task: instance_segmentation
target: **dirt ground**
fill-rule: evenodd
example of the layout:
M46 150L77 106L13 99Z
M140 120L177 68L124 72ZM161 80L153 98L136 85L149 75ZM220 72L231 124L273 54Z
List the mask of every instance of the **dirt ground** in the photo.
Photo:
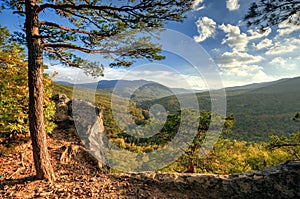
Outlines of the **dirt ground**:
M198 198L188 191L184 191L176 186L163 186L150 180L144 179L132 178L127 175L111 174L106 174L102 171L98 169L94 161L81 149L79 139L68 131L61 129L56 129L52 135L47 139L49 151L56 176L56 182L52 184L44 180L34 180L35 173L33 165L32 149L30 141L17 147L11 152L0 158L0 198L11 198L15 199L22 198ZM74 149L70 153L66 153L69 149Z

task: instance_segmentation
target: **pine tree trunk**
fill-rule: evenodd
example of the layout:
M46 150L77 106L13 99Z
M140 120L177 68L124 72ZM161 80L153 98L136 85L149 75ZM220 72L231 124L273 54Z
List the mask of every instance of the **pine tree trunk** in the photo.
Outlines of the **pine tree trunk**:
M53 169L49 158L46 140L46 134L44 125L43 104L43 50L40 37L39 38L38 21L38 17L36 13L36 9L35 0L25 0L26 12L26 22L25 20L26 37L28 49L28 75L29 97L29 115L30 133L32 142L34 162L36 171L36 177L39 179L47 179L50 181L55 181L55 177Z

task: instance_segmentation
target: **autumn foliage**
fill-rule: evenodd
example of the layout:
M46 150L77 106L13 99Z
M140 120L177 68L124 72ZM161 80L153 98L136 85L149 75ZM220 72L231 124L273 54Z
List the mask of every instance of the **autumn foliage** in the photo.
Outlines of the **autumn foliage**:
M23 48L13 41L8 30L4 27L0 27L0 80L0 129L0 136L4 133L11 133L16 134L21 137L25 137L29 135L28 114L28 97L27 74L27 64ZM45 86L45 95L44 104L45 108L46 132L51 133L54 127L55 127L51 120L54 112L54 103L50 101L50 99L52 92L50 87L52 82L45 74L44 82Z

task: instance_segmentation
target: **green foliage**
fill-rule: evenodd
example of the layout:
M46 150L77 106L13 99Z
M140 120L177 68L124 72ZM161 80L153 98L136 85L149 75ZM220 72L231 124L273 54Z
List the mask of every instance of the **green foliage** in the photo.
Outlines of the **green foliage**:
M26 10L33 6L37 9L36 14L37 16L41 13L56 15L52 18L62 18L62 21L53 21L40 15L38 24L39 28L39 33L43 40L45 55L52 60L57 61L66 65L81 68L87 73L91 75L101 75L103 71L103 66L101 63L83 59L82 54L76 52L91 53L102 53L107 58L111 60L110 66L123 66L127 67L133 64L136 59L160 60L165 58L160 54L161 46L153 42L150 35L157 34L158 36L167 21L181 21L184 17L185 12L191 9L192 0L181 1L183 0L165 1L156 0L150 1L146 0L130 1L109 1L95 0L91 1L81 0L58 0L54 2L45 0L29 2L21 2L13 0L4 0L0 5L5 7L14 11L22 17L26 16ZM24 42L25 35L21 33L17 33L18 37L18 41Z
M256 26L260 25L262 30L265 30L265 28L280 24L281 22L285 21L290 24L296 25L300 25L300 2L295 1L291 0L271 0L273 1L265 0L261 0L258 2L253 2L244 18L247 22L248 26Z
M10 35L7 29L0 27L0 58L1 62L0 69L0 116L0 133L12 133L12 132L27 136L29 132L28 117L28 99L27 76L27 64L24 59L24 55L23 50L19 45L14 42L9 42L10 38ZM45 96L44 106L45 108L45 118L46 132L51 133L54 127L54 123L51 122L54 112L55 108L55 104L49 100L52 94L50 87L51 83L52 83L50 79L45 76L44 82L45 86L44 94Z
M224 131L215 145L213 150L208 153L206 157L200 158L199 153L207 130L209 126L212 114L206 111L202 111L198 117L200 118L199 125L199 130L192 143L188 148L186 152L170 165L160 170L164 172L186 172L189 168L191 161L194 166L194 172L201 173L209 173L226 174L264 169L264 168L279 164L291 159L296 159L295 152L299 155L299 148L290 146L288 147L280 147L270 148L270 144L275 142L272 136L268 142L254 143L230 139L221 138L230 134L235 122L235 118L232 114L227 116L224 125ZM111 103L111 93L99 90L97 90L95 97L96 105L104 110L104 125L106 130L106 134L111 141L118 146L137 153L135 161L131 160L119 164L128 164L134 167L143 167L142 162L139 158L139 154L152 152L168 144L175 136L182 118L181 112L174 112L168 114L166 122L160 132L148 138L142 138L129 135L122 131L116 123L110 109ZM140 125L149 125L149 114L148 110L136 107L131 101L130 109L134 120L145 121ZM71 97L73 89L67 86L54 83L53 93L64 92ZM283 139L277 138L285 143L299 143L299 133ZM158 121L157 125L163 125ZM196 116L191 113L190 116ZM149 126L149 132L151 130ZM119 157L115 159L121 159Z
M162 169L162 171L167 172L186 172L189 168L190 163L192 162L194 167L194 172L199 173L229 174L236 173L244 172L252 170L259 170L282 163L292 159L291 154L287 151L281 148L277 148L273 150L269 150L268 143L250 143L243 141L232 140L226 139L219 139L217 143L214 145L214 149L206 156L201 159L198 154L193 157L186 153L182 155L179 159L167 167Z
M300 96L299 88L300 84L300 77L288 79L273 82L259 86L253 88L249 86L249 87L237 89L226 89L227 107L227 113L232 113L235 119L234 126L230 129L231 133L224 135L224 138L243 140L253 142L261 142L268 141L268 137L271 135L279 135L279 136L291 134L299 131L299 123L294 122L293 120L300 121L296 116L292 118L294 114L298 111L300 104L299 100ZM175 95L139 103L139 107L146 109L150 107L154 104L161 104L169 112L174 114L181 108ZM210 111L211 107L211 100L208 92L196 93L198 99L200 110ZM182 94L181 96L185 101L188 104L192 102L194 98L194 94Z
M279 148L289 154L290 158L291 159L295 159L299 160L300 158L300 132L292 134L290 134L289 137L285 136L281 136L281 137L274 135L270 136L270 140L268 144L268 147L272 150Z

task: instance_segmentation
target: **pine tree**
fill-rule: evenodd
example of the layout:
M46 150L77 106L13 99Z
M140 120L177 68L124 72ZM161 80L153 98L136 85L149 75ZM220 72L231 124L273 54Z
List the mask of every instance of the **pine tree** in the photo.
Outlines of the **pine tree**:
M21 1L11 0L5 1L3 5L25 18L24 28L24 32L19 34L26 44L28 49L28 76L29 98L29 110L30 132L32 141L36 176L39 179L48 179L54 182L55 176L49 158L47 150L46 137L43 114L43 58L44 54L50 58L59 61L65 65L84 69L89 74L96 75L102 72L101 64L94 62L90 62L81 58L75 51L80 51L84 53L103 53L108 57L115 60L110 66L130 66L137 58L146 58L150 60L165 58L159 54L160 50L159 46L152 44L149 37L133 37L145 28L158 29L164 27L165 22L170 21L181 21L183 18L183 14L191 8L192 0L138 0L118 1L86 0L25 0ZM55 15L54 19L58 17L62 18L62 20L53 21L49 16L42 20L42 16ZM114 37L114 41L109 40Z
M248 12L245 16L244 18L247 22L248 26L255 26L260 25L262 30L266 29L265 28L280 24L281 22L286 21L291 24L296 25L300 25L300 3L299 1L289 0L260 0L259 3L255 2L253 2L249 8Z

